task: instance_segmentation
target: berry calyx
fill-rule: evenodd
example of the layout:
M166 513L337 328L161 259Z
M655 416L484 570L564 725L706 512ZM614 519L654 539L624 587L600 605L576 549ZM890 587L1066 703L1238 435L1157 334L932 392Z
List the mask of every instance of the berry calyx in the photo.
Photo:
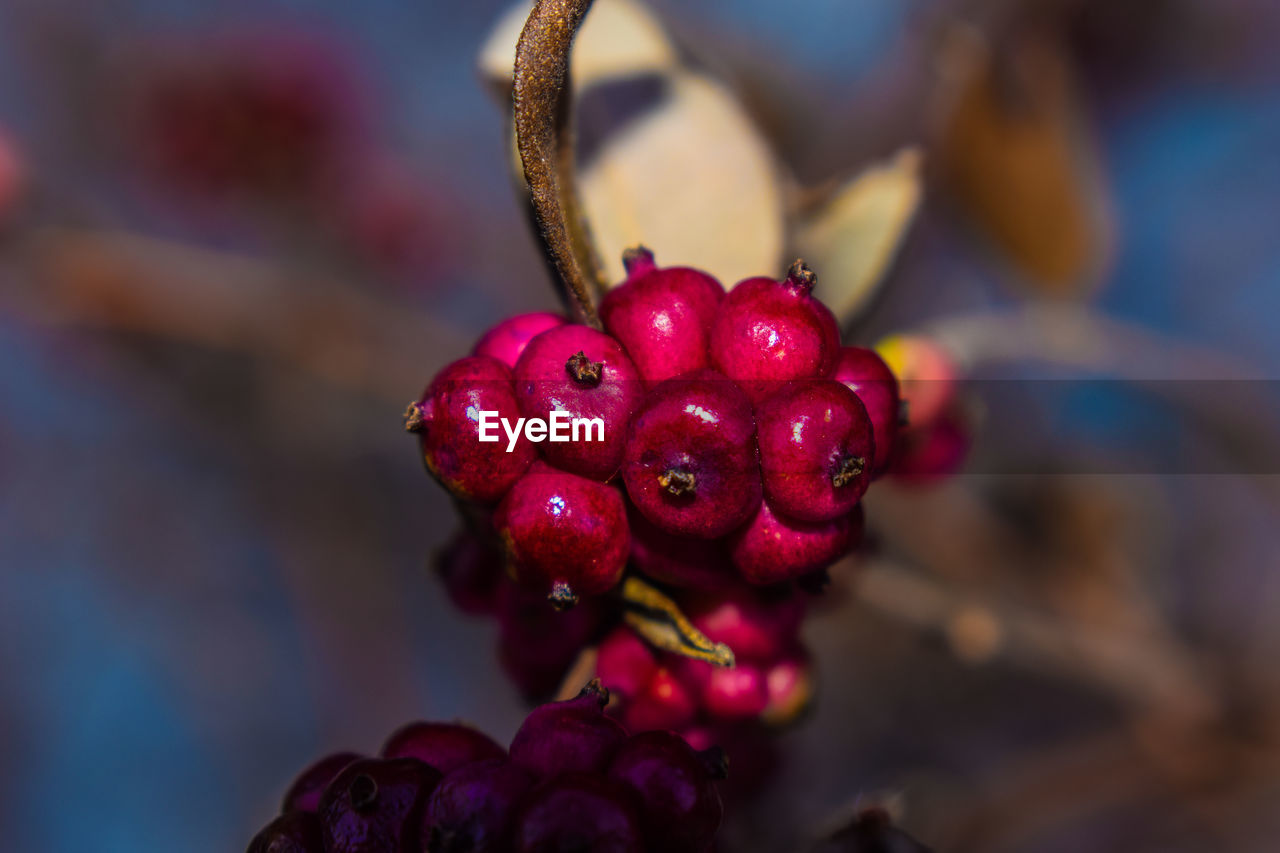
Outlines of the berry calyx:
M481 760L506 758L506 750L482 732L466 725L455 723L415 722L401 728L391 735L381 751L382 758L415 758L447 774L461 766Z
M417 842L422 811L428 798L441 778L439 771L413 758L365 759L351 763L330 783L320 803L319 814L323 828L323 841L325 853L380 853L411 850Z
M568 322L562 315L544 312L534 312L514 316L495 325L480 338L472 351L472 355L494 357L509 367L513 367L531 339L549 329L564 325Z
M707 366L710 331L724 293L723 287L714 277L688 267L656 268L652 253L641 247L623 253L628 279L606 295L600 306L600 316L605 329L622 344L649 385Z
M763 401L756 410L764 496L774 509L801 521L826 521L847 513L859 502L869 485L871 476L869 461L874 459L875 450L872 423L856 394L834 379L793 381Z
M600 772L605 768L616 750L626 738L626 732L618 723L603 713L610 694L596 680L591 683L574 699L542 705L530 712L511 742L509 751L512 763L542 780L566 772Z
M892 456L898 432L901 405L897 379L889 367L876 351L868 348L846 346L841 348L831 378L844 384L857 395L863 405L872 424L875 452L872 467L873 478L885 472Z
M572 379L580 385L593 388L599 385L602 377L603 363L591 361L582 350L569 357L566 363L566 370Z
M754 422L749 402L736 385L714 371L703 370L661 383L651 391L633 417L627 439L622 474L630 499L649 522L667 533L707 539L723 536L750 516L760 499L761 487L756 451Z
M751 521L730 536L730 555L742 578L751 584L766 585L795 579L827 567L846 554L862 537L862 507L857 507L850 513L830 520L813 522L790 518L773 510L768 501L764 501Z
M600 595L615 586L622 577L629 548L629 534L624 501L618 490L610 486L538 463L516 482L498 508L493 523L507 548L514 576L525 585L544 592L557 607L573 606L580 596Z

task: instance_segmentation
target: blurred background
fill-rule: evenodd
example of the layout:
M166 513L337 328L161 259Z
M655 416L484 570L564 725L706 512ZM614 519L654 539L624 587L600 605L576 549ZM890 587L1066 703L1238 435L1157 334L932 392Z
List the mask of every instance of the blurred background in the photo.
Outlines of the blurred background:
M956 429L966 466L951 478L891 482L868 498L870 548L846 567L805 631L821 676L813 711L780 739L784 761L773 784L727 826L724 850L793 851L856 805L883 804L924 843L954 851L1266 851L1280 832L1280 535L1274 380L1280 375L1280 8L1268 0L703 1L651 0L672 55L625 29L599 45L640 45L628 72L713 80L722 111L699 107L693 132L655 131L618 105L659 112L665 105L604 89L583 95L584 146L665 134L701 203L754 216L746 225L708 218L689 259L649 238L663 263L704 261L717 275L778 274L801 248L837 298L849 343L914 331L940 344L962 373ZM405 720L464 718L507 740L527 707L497 661L495 624L455 610L427 566L457 524L445 493L424 476L399 414L429 377L503 316L557 305L510 174L499 23L507 3L8 0L0 6L0 819L9 851L241 850L304 762L341 747L368 751ZM889 162L885 209L901 213L874 270L849 257L833 199L849 177ZM585 189L608 244L608 206L638 205L660 217L686 201L639 197L605 181ZM752 169L716 170L737 144Z

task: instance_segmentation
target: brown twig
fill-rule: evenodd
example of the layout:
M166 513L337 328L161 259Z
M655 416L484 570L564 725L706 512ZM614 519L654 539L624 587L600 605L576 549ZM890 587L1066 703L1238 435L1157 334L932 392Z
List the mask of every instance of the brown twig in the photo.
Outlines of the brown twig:
M574 156L570 123L569 53L573 38L592 0L538 0L524 27L517 45L514 81L514 121L517 144L530 194L534 220L548 263L580 321L599 329L593 296L603 285L603 274L591 244L574 185Z

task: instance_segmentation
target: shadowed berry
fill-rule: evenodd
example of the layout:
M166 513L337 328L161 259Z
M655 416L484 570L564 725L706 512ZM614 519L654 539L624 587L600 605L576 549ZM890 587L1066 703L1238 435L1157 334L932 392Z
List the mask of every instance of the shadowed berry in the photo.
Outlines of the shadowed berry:
M640 695L654 675L658 667L653 651L636 633L626 626L619 626L609 633L599 645L597 650L596 673L604 688L617 698L623 700L630 700Z
M582 325L564 325L542 332L529 342L513 369L515 390L521 416L548 419L551 412L564 410L570 419L602 419L603 429L587 428L591 440L548 441L540 445L543 457L558 468L597 480L608 480L616 473L621 462L628 420L641 399L643 388L638 371L619 343L607 335Z
M600 305L599 314L605 329L623 345L647 384L651 384L708 366L709 336L724 289L715 278L694 269L677 267L660 269L655 266L652 254L646 249L630 250L624 257L628 274L626 282L609 292Z
M813 694L813 683L812 668L807 656L802 649L797 648L768 667L765 673L768 703L762 714L762 718L771 725L784 725L793 722L808 706Z
M446 775L432 794L425 810L421 836L425 853L500 853L509 849L509 831L519 803L531 786L533 781L528 773L504 760L488 760L466 765Z
M413 758L367 759L349 764L332 782L322 798L319 810L326 853L410 853L419 849L419 829L425 802L442 776L437 770Z
M259 832L250 842L246 853L324 853L320 822L314 813L307 811L290 811L276 818Z
M650 849L680 853L703 853L711 843L722 819L723 807L715 783L703 760L682 738L672 732L654 731L633 736L619 750L609 768L608 775L632 789L638 796L641 825Z
M575 698L561 702L548 703L534 709L526 718L510 744L511 762L542 779L566 772L599 772L605 768L620 744L626 739L626 732L618 723L604 714L604 707L608 700L608 691L599 686L599 682L593 682Z
M552 695L580 653L595 637L609 610L605 598L587 599L571 609L560 611L549 605L546 595L507 579L499 587L497 612L499 620L499 655L502 666L528 701L542 701Z
M794 579L829 566L846 554L862 537L862 509L857 506L852 513L829 521L806 522L788 518L772 511L767 502L763 502L755 517L730 537L730 554L743 579L749 583L764 585Z
M528 468L537 455L533 444L521 436L509 454L506 441L480 442L479 411L494 411L513 422L518 418L518 408L512 388L510 369L493 358L472 356L461 359L445 367L435 378L419 402L412 404L406 414L406 428L420 434L420 445L426 467L448 490L460 498L489 503L498 501Z
M633 508L628 514L631 537L631 563L638 570L653 580L683 588L706 590L717 590L733 583L735 575L722 541L678 536L664 532Z
M633 791L607 777L570 773L562 776L536 789L524 805L513 834L513 850L519 853L641 853L645 850Z
M760 501L761 488L752 414L749 402L736 385L708 369L656 385L634 416L627 440L623 476L629 497L641 513L658 528L672 534L708 539L724 535L749 517Z
M850 512L869 486L875 452L872 425L863 405L851 390L835 380L820 379L791 382L759 404L756 414L764 496L774 510L804 521L825 521Z
M943 413L924 426L905 429L899 433L898 445L889 471L896 480L916 484L928 484L955 473L962 467L969 452L971 439L968 428L960 414L953 409Z
M664 667L657 667L641 690L622 707L619 717L627 729L632 732L643 732L657 730L675 730L683 728L693 721L698 710L698 696L671 671Z
M324 791L333 779L346 767L353 762L365 757L351 752L341 752L324 757L313 763L297 776L284 797L281 811L286 812L294 810L314 812L317 808Z
M461 611L471 614L489 613L495 608L498 586L503 577L503 558L500 550L468 530L457 532L447 546L437 554L434 564L436 572L443 582L448 597Z
M710 354L712 367L738 382L753 402L761 400L786 380L826 375L834 365L839 346L839 332L834 318L829 309L811 295L815 276L802 262L797 261L782 282L764 277L747 279L730 290L721 304L711 336Z
M911 427L921 428L941 417L951 405L955 397L959 372L951 354L933 339L919 335L895 335L878 342L876 349L899 382L900 395L905 402L907 421Z
M475 761L506 758L506 750L485 734L469 726L457 723L415 722L400 728L388 739L381 752L383 758L415 758L447 775L457 768Z
M499 323L484 333L473 349L472 355L493 357L513 368L531 339L545 331L566 324L567 320L561 315L545 312L532 312L511 317Z
M885 472L892 455L899 427L900 399L897 379L879 354L873 349L846 346L841 349L831 377L853 390L863 404L872 424L875 450L873 477Z
M579 597L601 594L615 586L622 577L629 549L629 534L623 497L616 488L537 463L512 488L496 512L495 525L508 550L515 575L520 582L547 595L558 608L575 605Z

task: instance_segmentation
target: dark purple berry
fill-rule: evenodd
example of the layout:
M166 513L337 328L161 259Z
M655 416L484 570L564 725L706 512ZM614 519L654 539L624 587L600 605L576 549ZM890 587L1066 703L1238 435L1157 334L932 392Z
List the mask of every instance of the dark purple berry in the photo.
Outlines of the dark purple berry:
M605 768L618 747L626 738L626 732L618 723L604 714L604 707L608 700L608 692L595 681L573 699L545 704L531 711L512 740L510 750L511 762L542 779L566 772L599 772Z
M793 518L808 521L826 521L848 513L860 501L870 482L875 451L872 424L858 396L840 382L824 379L791 382L759 404L756 414L764 496L773 509Z
M633 792L618 782L593 774L568 773L535 790L524 805L514 830L512 850L516 853L642 853L645 849Z
M636 249L624 255L628 276L626 282L609 292L600 305L600 317L605 329L624 346L646 383L651 384L708 366L709 335L725 290L715 278L694 269L678 267L658 269L648 249Z
M367 759L351 763L333 780L321 800L319 815L322 823L325 853L418 853L421 816L427 800L441 778L439 771L413 758Z
M498 441L480 442L480 411L491 411L514 422L519 416L508 367L493 358L474 356L461 359L447 366L438 374L419 401L411 405L406 415L406 428L420 434L420 445L426 467L447 489L458 497L483 503L497 502L527 469L537 455L533 445L521 435L509 454L499 426L494 434L501 436Z
M528 773L504 760L488 760L465 765L446 775L432 794L425 811L422 832L424 853L501 853L509 849L509 830L521 799L532 785L532 779Z
M443 582L447 594L452 603L462 611L469 614L483 614L492 612L496 604L498 586L503 577L503 559L501 550L468 530L462 530L436 555L435 566L436 572Z
M365 758L359 754L348 752L341 752L324 757L313 763L299 774L288 790L284 798L281 811L286 812L294 810L313 812L317 810L323 792L334 778L347 766L353 762Z
M315 814L309 811L289 811L276 818L259 832L250 842L246 853L324 853L320 823Z
M748 278L730 290L721 304L711 336L710 356L713 367L741 384L752 401L759 401L776 389L779 383L793 379L824 376L833 368L839 347L839 333L833 314L810 294L816 277L799 260L792 267L787 278L781 282L768 278Z
M875 451L872 473L877 476L885 471L891 458L899 427L900 399L897 379L877 351L867 348L846 346L841 348L832 376L855 392L863 404L872 423Z
M532 312L511 317L499 323L487 331L475 345L472 354L478 356L487 356L498 359L509 367L513 367L531 339L545 331L566 324L566 319L560 315L546 312Z
M615 586L621 578L629 550L629 536L624 499L617 488L537 463L513 486L495 514L495 525L509 553L514 574L521 583L548 596L554 605L562 608L574 605L580 597L602 594Z
M499 620L499 656L504 669L527 699L533 702L543 701L553 694L580 653L596 635L608 611L604 598L588 599L570 609L561 611L549 606L545 595L508 579L499 586L497 611Z
M650 522L667 533L706 539L718 538L748 519L760 502L761 486L752 413L749 402L736 385L714 371L706 370L663 382L650 391L631 422L622 474L628 494L636 507Z
M461 766L477 761L506 758L506 750L487 735L469 726L457 723L415 722L404 726L391 735L381 751L382 758L416 758L446 775Z
M608 775L632 789L638 796L641 825L649 848L674 853L703 853L711 843L722 819L723 807L715 783L701 757L680 736L668 731L652 731L633 736L619 750L609 768Z
M751 584L766 585L794 579L828 567L847 553L860 540L862 532L862 511L859 505L852 513L828 521L808 522L792 519L774 512L765 501L751 522L734 532L730 540L730 555L742 578Z
M627 422L643 395L643 384L636 368L619 343L607 335L582 325L566 325L547 330L531 340L514 367L514 386L521 416L549 420L552 412L564 411L569 419L599 419L603 428L584 424L577 440L560 442L546 441L540 445L542 456L557 468L599 481L611 479L621 463Z

